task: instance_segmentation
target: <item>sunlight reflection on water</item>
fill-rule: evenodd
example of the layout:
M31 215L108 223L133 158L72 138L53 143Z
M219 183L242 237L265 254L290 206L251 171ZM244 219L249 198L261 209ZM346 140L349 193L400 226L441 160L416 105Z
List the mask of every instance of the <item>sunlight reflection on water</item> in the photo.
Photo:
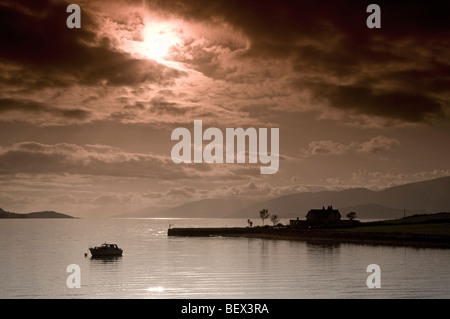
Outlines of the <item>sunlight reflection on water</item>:
M264 240L253 238L188 238L167 236L168 220L148 219L132 219L88 220L0 220L0 248L3 256L0 262L0 298L259 298L279 298L286 299L311 298L450 298L450 278L447 271L450 258L447 250L423 249L342 244L326 245L284 240ZM83 256L89 246L98 245L106 241L116 243L125 250L122 257L99 259ZM246 220L189 220L170 220L178 227L237 225L245 226ZM367 275L366 266L373 263L379 264L382 271L382 289L368 289L366 285ZM78 264L81 270L81 288L69 289L66 285L67 274L66 267L70 264Z

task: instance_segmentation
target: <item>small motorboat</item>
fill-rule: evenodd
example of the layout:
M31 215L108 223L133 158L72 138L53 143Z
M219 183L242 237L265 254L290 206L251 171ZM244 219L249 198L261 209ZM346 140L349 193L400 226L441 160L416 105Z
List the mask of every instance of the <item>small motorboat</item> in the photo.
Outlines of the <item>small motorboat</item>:
M89 249L93 257L112 256L122 256L123 250L120 248L115 244L109 244L105 242L100 246L93 247L89 247Z

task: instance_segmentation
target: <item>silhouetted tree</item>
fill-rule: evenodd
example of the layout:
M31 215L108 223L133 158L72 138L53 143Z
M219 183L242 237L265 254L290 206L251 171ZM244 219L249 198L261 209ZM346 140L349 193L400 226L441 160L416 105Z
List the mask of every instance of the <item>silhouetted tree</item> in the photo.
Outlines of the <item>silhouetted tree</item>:
M268 209L262 209L260 212L260 216L262 220L262 224L264 225L264 220L268 218L269 214Z
M253 222L249 219L247 221L249 227L252 227L253 226Z
M270 217L272 218L270 218L273 224L273 226L277 226L275 225L277 224L279 220L278 215L275 214Z
M357 216L356 212L351 212L347 214L346 216L350 221L351 219L351 221L357 217Z

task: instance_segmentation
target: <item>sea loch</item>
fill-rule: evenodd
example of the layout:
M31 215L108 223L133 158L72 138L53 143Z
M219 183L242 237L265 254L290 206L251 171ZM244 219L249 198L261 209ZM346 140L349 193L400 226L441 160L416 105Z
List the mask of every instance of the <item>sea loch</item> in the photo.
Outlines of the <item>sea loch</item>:
M320 244L312 242L231 237L167 237L168 219L92 219L0 219L0 247L3 256L0 260L0 299L19 298L33 299L37 298L154 299L190 299L181 305L212 305L208 303L197 302L193 303L192 299L291 299L316 298L450 298L450 279L448 268L450 257L447 250L346 244ZM247 219L193 219L170 219L176 227L245 227ZM125 251L122 257L103 259L83 257L89 246L105 240L118 243ZM368 274L367 266L371 264L378 264L381 269L381 289L370 289L367 285ZM73 264L79 265L80 279L80 288L67 288L66 281L70 275L66 267ZM215 308L214 315L220 307L225 314L226 310L225 305Z

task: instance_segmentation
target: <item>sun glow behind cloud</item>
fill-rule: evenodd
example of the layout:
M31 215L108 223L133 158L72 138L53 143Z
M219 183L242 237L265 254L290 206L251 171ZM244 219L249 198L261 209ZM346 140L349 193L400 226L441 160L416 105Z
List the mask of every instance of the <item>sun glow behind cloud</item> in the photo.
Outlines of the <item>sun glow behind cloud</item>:
M173 47L181 44L183 40L181 36L183 32L182 27L178 24L174 22L162 21L155 21L148 18L142 31L142 41L135 42L131 49L143 57L157 61L159 63L172 67L180 67L170 60L170 52Z
M164 61L168 54L171 47L181 42L179 35L179 29L177 32L176 26L169 23L147 23L143 31L143 35L144 39L142 47L143 54L150 58L157 60L159 63L162 59Z

